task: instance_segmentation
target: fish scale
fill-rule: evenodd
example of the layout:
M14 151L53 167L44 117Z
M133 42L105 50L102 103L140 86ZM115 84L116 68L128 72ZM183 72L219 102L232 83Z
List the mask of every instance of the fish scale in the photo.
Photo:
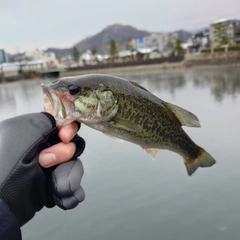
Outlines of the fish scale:
M197 147L185 133L180 126L179 121L174 122L174 118L169 119L169 114L166 113L167 109L162 107L157 106L155 103L149 102L146 105L142 104L142 100L133 96L129 96L124 94L114 94L118 100L119 109L115 117L116 118L122 118L141 127L143 129L139 132L132 132L131 134L133 139L132 141L140 145L147 147L151 147L164 149L168 148L169 150L176 151L180 149L179 153L187 155L191 156L191 152L196 152ZM127 109L125 104L129 104L128 108L133 110L130 115L126 114ZM147 118L145 116L146 113L151 116L151 121ZM110 128L110 133L114 133L116 128ZM180 147L179 144L171 144L178 141L182 143ZM122 138L126 135L125 131L122 136L117 136ZM158 121L163 117L164 121ZM177 126L179 123L179 127Z

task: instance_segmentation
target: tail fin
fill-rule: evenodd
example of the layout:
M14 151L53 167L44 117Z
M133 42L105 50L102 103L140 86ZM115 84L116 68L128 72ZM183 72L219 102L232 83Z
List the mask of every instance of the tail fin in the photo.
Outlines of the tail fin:
M186 166L189 177L190 176L196 171L198 167L209 167L216 163L215 159L208 153L204 150L205 149L200 148L200 153L196 159L192 160L188 160L184 159L184 162Z

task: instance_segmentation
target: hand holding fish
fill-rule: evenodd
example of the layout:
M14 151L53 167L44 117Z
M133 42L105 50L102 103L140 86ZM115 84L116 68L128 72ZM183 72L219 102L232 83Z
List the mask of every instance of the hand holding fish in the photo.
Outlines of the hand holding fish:
M115 139L119 139L129 141L140 146L155 160L160 149L166 149L177 153L182 156L189 175L192 175L196 171L198 167L207 167L212 166L215 162L212 156L203 149L194 143L181 127L183 126L196 127L200 127L199 120L195 115L184 109L175 105L166 102L160 99L138 84L118 77L100 74L81 75L80 76L61 78L46 85L42 85L44 93L44 101L45 111L53 115L59 127L64 126L74 121L78 121L107 135Z
M56 205L65 210L76 207L80 202L84 200L85 194L80 184L83 173L83 167L81 161L77 158L83 151L85 147L85 141L76 134L78 128L76 122L66 126L59 131L54 119L49 113L31 113L4 120L0 124L0 209L4 209L9 212L9 222L17 220L17 226L22 226L28 221L39 211L45 206L50 208ZM56 155L55 162L49 161L49 155ZM39 165L39 161L44 166L49 168L43 168ZM58 164L57 166L49 167Z
M41 166L47 168L56 165L60 164L67 161L72 158L76 150L76 144L70 141L74 138L73 137L77 134L78 128L76 122L72 122L59 130L58 135L61 140L61 142L42 150L39 155L39 162Z

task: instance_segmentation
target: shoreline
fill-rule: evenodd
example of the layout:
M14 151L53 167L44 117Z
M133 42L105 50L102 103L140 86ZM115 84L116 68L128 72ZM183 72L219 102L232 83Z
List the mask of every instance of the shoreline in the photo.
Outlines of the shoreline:
M0 84L4 82L13 82L21 80L33 79L37 79L47 77L57 78L74 76L88 74L96 73L97 74L107 74L114 75L125 73L134 74L134 73L138 74L140 72L158 72L175 70L194 69L200 69L226 67L240 67L240 60L239 62L231 63L233 62L228 63L224 62L225 63L197 64L189 64L184 61L180 62L176 62L172 63L169 62L153 64L140 65L130 66L126 66L106 68L89 69L81 70L77 69L77 70L72 69L69 71L67 70L59 71L59 74L54 76L50 76L32 75L31 77L25 78L22 76L17 76L13 78L5 78L5 81L1 81L1 74L0 77Z
M130 73L149 72L149 71L153 72L166 71L173 70L194 69L199 69L204 68L202 69L210 68L229 67L235 67L239 66L240 68L240 62L236 63L231 63L225 64L227 63L217 64L207 64L191 65L187 64L184 62L179 62L177 63L170 63L152 64L133 66L121 67L105 68L99 69L83 70L69 71L65 71L61 72L59 77L64 77L88 74L94 73L105 74L111 74L126 73Z
M149 71L169 70L170 69L181 69L185 67L183 63L181 62L177 62L179 63L171 63L151 64L142 65L130 66L118 67L104 68L100 68L96 69L68 71L67 70L60 73L60 77L74 76L79 75L94 73L104 74L113 74L125 72L130 73L134 73Z

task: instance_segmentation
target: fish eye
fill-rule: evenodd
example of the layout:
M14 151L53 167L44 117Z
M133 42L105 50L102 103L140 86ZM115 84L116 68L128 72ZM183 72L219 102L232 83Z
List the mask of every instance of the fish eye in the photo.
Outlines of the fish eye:
M72 85L68 86L69 93L72 95L75 95L79 93L80 91L80 87L79 87L75 85Z

